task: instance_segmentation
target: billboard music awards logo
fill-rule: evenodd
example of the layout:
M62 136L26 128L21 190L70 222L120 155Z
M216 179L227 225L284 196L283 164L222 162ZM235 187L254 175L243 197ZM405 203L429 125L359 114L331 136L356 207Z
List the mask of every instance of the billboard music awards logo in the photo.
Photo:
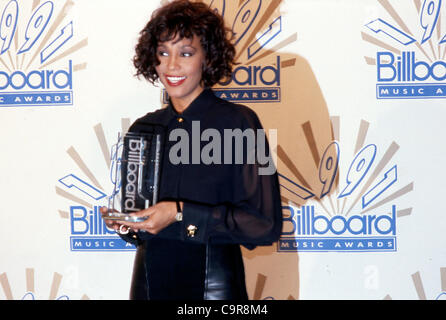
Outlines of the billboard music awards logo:
M74 33L75 24L68 14L74 4L72 0L63 1L22 1L12 0L2 6L0 20L0 107L53 106L62 106L73 105L73 72L86 69L86 63L76 64L67 57L86 46L88 42L86 38L76 43Z
M114 230L108 228L103 220L99 211L100 207L107 206L108 199L120 191L119 189L107 192L103 185L82 158L76 149L72 146L67 151L67 153L77 166L77 169L59 179L55 188L58 195L71 202L71 205L66 209L59 210L59 215L64 219L69 220L70 240L70 251L77 251L92 252L97 251L135 251L135 246L121 239ZM107 141L101 123L94 127L95 134L102 154L104 159L104 165L100 165L102 170L106 169L112 186L118 178L118 186L120 181L118 176L119 168L116 168L119 162L118 158L121 152L122 144L118 146L114 145L111 148ZM130 125L129 119L122 119L122 132L127 132Z
M399 3L395 1L383 0L378 2L386 12L365 24L362 34L363 40L371 44L377 49L372 56L364 56L367 64L375 66L377 79L376 92L377 99L421 99L446 98L446 63L444 59L446 54L446 30L441 20L441 13L446 9L440 0L417 0L410 4L411 16L406 9L404 19L401 15L404 10L398 10L398 5L409 5L406 1Z
M274 103L281 102L281 68L288 63L282 59L277 51L295 40L295 35L276 43L282 33L282 15L274 16L275 11L283 1L277 0L267 2L260 0L237 1L215 0L203 1L224 17L227 26L233 31L233 42L237 49L236 59L237 63L233 70L232 77L217 84L213 89L216 95L223 99L238 103ZM168 102L167 92L163 90L164 103ZM267 23L266 29L262 27ZM267 47L270 51L265 53ZM269 55L268 59L263 59ZM274 44L272 48L268 47Z
M222 15L234 34L233 44L236 46L240 45L237 49L236 61L241 65L236 65L231 78L219 83L214 89L216 95L223 99L234 102L245 103L256 103L281 102L281 55L273 55L261 65L257 61L262 58L263 50L268 44L273 43L276 38L282 33L282 16L275 17L272 22L267 25L266 29L256 30L255 26L262 25L265 21L273 12L273 8L279 5L280 1L271 1L265 11L267 15L260 14L262 9L267 5L260 0L254 0L239 2L238 8L230 8L230 1L220 0L212 0L209 5Z
M395 201L414 189L412 182L403 187L397 187L400 181L397 164L393 163L392 158L400 147L393 141L387 149L383 150L374 143L366 143L369 123L363 120L360 126L352 159L342 154L347 151L339 139L339 117L332 117L334 137L334 141L328 145L319 162L319 178L322 185L320 194L313 190L306 184L302 185L279 173L279 179L283 193L290 193L304 201L308 201L302 206L284 206L284 228L278 244L278 252L328 252L332 251L343 252L389 252L397 250L397 218L410 215L413 208L400 208ZM345 163L347 171L341 173L340 169ZM313 144L310 138L308 144Z

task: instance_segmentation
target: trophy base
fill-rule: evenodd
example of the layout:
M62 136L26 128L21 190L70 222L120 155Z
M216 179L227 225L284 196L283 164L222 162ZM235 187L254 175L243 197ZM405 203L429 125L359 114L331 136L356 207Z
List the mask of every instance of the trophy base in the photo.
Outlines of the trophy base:
M139 217L131 216L128 214L117 212L112 212L114 213L109 213L105 215L102 216L103 219L110 220L118 221L137 222L141 222L145 221L148 217Z

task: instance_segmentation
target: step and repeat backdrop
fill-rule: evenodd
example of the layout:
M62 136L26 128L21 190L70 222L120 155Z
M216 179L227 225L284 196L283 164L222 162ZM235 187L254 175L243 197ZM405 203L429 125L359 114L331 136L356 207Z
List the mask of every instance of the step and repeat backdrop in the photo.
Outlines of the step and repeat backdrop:
M446 4L440 0L205 0L220 13L234 32L238 63L231 79L214 87L216 94L222 98L247 105L256 111L270 137L280 179L284 224L280 240L272 246L243 251L250 299L446 299L446 214L443 203L446 191L444 180L446 97ZM135 247L124 242L105 226L99 215L99 207L107 204L115 179L116 139L139 117L165 104L162 85L154 86L135 77L132 58L139 33L155 9L166 1L0 0L0 240L0 299L128 299Z

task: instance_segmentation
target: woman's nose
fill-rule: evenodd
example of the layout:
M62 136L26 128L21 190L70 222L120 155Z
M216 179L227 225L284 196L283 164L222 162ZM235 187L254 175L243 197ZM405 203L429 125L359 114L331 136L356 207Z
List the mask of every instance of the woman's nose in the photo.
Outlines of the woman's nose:
M178 66L178 61L177 57L176 57L172 55L172 56L169 57L168 62L168 66L167 66L169 70L174 70L178 69L179 65Z

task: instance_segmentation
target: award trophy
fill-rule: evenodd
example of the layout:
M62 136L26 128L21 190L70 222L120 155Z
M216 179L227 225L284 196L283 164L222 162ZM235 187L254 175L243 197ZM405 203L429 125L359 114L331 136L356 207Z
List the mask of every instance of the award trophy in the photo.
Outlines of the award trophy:
M132 132L127 133L123 138L119 135L117 144L113 146L112 151L113 164L112 169L112 174L115 178L113 182L114 186L113 192L108 201L108 209L107 214L103 215L103 219L136 222L144 221L148 217L133 217L128 214L139 211L147 208L157 203L162 155L163 139L163 132L157 126L153 126L151 131L140 132L136 133ZM115 198L120 198L120 210L115 209ZM118 156L121 150L121 157Z

